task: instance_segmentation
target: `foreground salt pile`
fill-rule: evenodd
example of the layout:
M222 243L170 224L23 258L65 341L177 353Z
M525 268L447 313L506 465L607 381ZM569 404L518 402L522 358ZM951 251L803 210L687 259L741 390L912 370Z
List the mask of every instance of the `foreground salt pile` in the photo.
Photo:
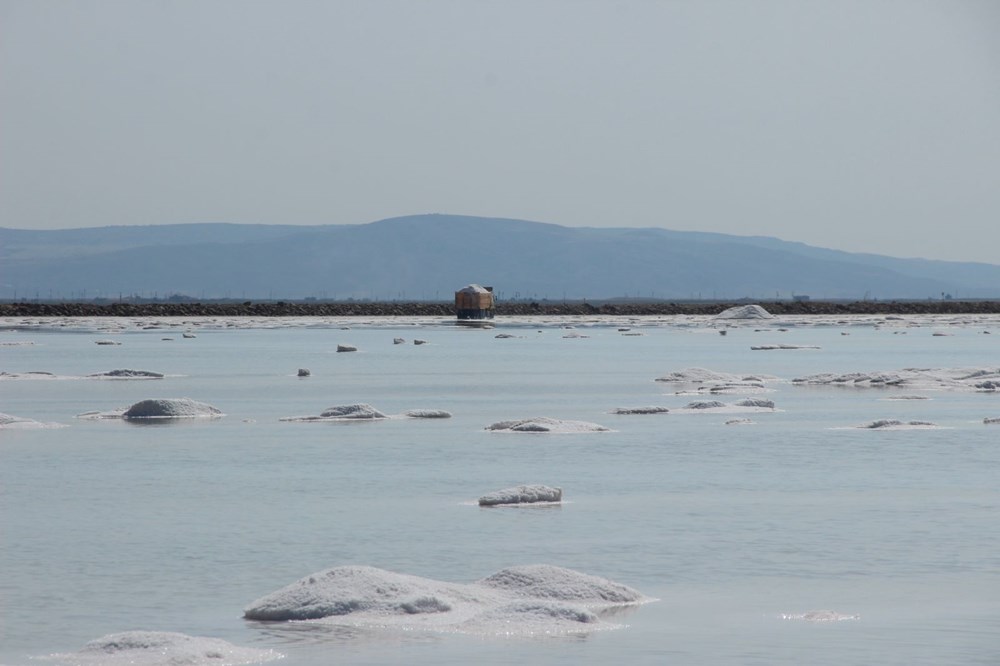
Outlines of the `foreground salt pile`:
M603 624L595 613L615 607L641 604L650 600L634 589L602 578L548 565L532 565L506 569L470 584L447 583L366 566L342 566L312 574L255 601L243 613L248 620L273 621L306 620L362 626L437 630L479 634L562 633L592 630Z
M503 489L489 493L479 498L478 502L479 506L490 506L548 502L562 502L562 489L557 487L551 487L543 485L521 485L515 487Z
M485 430L496 431L539 433L572 433L609 431L609 429L599 424L582 421L563 420L546 417L536 417L527 419L496 422L486 427Z
M990 392L1000 390L1000 368L957 368L947 369L925 368L906 368L892 371L856 372L839 374L829 373L821 373L793 379L792 383L798 385L811 385L844 386L859 388L878 388L882 387L948 390L968 390Z
M218 418L224 416L223 412L214 406L187 398L144 399L124 409L101 412L88 412L77 415L77 418L94 419L117 418L128 419Z
M143 631L131 631L103 636L90 642L77 652L50 654L41 659L78 666L233 666L259 664L282 658L281 654L274 651L241 647L216 638L195 637L179 633Z
M283 417L280 421L329 421L385 419L389 417L367 403L353 403L355 404L340 405L329 407L317 416L305 416Z
M747 305L731 307L715 316L716 319L772 319L775 317L762 307L755 304L749 304Z

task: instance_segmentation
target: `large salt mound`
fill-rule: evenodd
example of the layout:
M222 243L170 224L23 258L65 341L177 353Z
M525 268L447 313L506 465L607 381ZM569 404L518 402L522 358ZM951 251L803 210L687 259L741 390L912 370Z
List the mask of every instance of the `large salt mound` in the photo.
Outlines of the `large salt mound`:
M41 658L47 660L78 666L235 666L263 663L282 658L281 654L274 651L240 647L220 639L189 636L181 633L140 631L131 631L107 635L88 643L80 650L74 653L52 654Z
M381 615L409 615L450 611L452 604L461 599L458 586L444 584L428 579L384 570L368 566L342 566L312 574L253 602L243 613L246 619L270 621L307 620L363 612Z
M650 600L634 589L602 578L547 565L508 568L472 584L449 583L362 566L337 567L308 576L253 602L244 612L245 619L263 621L321 621L326 623L387 628L444 630L481 634L522 634L591 631L604 625L594 613L615 607L644 603Z
M88 377L95 378L132 379L161 379L165 376L160 373L142 370L122 369L116 369L110 371L88 375Z
M545 502L560 502L562 498L562 489L557 487L551 487L543 485L521 485L515 487L498 490L480 497L478 501L480 506L489 506Z
M280 421L331 421L354 420L366 420L385 419L389 417L367 403L354 403L356 404L341 405L329 407L317 416L282 417Z
M223 416L222 412L213 406L186 398L178 398L176 399L149 399L138 402L129 407L121 416L126 419L159 418L179 418L218 417Z
M563 420L544 417L536 417L536 418L498 422L487 426L485 430L536 433L572 433L609 431L609 429L599 424L581 421Z
M728 309L715 316L716 319L751 319L755 320L764 319L772 319L775 317L761 306L754 304L737 306Z

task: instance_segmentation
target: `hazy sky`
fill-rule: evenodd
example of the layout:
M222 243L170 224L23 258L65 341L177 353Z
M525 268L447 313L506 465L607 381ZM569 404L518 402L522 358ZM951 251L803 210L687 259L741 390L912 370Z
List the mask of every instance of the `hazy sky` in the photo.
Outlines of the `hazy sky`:
M398 215L433 212L521 218L573 226L650 226L768 236L850 251L1000 263L1000 3L995 0L775 0L771 1L381 0L0 0L0 227L43 228L219 221L253 223L361 223Z

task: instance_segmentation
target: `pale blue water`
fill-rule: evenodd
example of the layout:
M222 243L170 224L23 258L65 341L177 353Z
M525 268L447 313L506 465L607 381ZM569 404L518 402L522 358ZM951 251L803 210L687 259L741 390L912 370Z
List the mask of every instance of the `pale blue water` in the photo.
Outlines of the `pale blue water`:
M818 372L1000 366L1000 320L883 328L852 321L778 331L775 323L746 323L722 337L702 323L662 318L632 322L645 336L623 336L613 321L575 329L585 339L568 339L558 322L523 322L480 331L440 322L303 326L194 328L197 339L181 339L180 328L109 333L74 330L0 331L0 342L33 341L34 345L0 346L0 371L79 375L126 367L175 374L161 381L0 380L0 412L69 425L59 429L0 431L0 664L26 664L36 655L71 651L104 634L134 629L175 631L281 651L287 664L649 663L706 664L998 664L1000 654L1000 426L983 425L983 417L1000 417L1000 393L933 392L929 401L884 401L891 391L773 385L776 413L618 416L611 409L659 404L674 408L693 400L654 378L687 367L792 378ZM343 564L364 564L440 580L470 582L507 566L544 562L610 578L661 600L616 615L626 628L583 636L507 639L245 622L241 611L251 601L312 572ZM187 396L225 411L225 419L157 425L73 419L76 413L122 407L145 398ZM318 413L330 405L366 402L389 414L420 407L449 410L452 419L340 424L278 422L280 417ZM563 486L563 507L489 510L469 504L484 493L523 482ZM615 429L607 434L501 435L482 430L495 421L533 416L593 421ZM933 421L940 429L883 432L844 428L882 418ZM779 618L819 608L860 615L857 621L812 624ZM820 345L819 350L751 351L750 344ZM757 424L726 427L725 420L745 415ZM357 353L335 353L337 343L357 345ZM98 347L94 340L109 338L124 344Z

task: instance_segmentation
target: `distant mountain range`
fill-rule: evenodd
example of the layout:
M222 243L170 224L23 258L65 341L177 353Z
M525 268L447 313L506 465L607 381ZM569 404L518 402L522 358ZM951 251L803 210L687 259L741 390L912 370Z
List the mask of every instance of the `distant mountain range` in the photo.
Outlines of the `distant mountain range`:
M861 299L1000 298L1000 265L899 258L837 251L769 238L647 228L579 228L519 220L431 214L393 218L360 225L293 226L289 225L201 224L108 227L38 231L0 228L0 299L87 299L125 296L259 299L266 298L300 299L451 300L454 291L470 283L493 286L501 299L608 299L625 297L647 299L786 299L803 294L815 299Z

